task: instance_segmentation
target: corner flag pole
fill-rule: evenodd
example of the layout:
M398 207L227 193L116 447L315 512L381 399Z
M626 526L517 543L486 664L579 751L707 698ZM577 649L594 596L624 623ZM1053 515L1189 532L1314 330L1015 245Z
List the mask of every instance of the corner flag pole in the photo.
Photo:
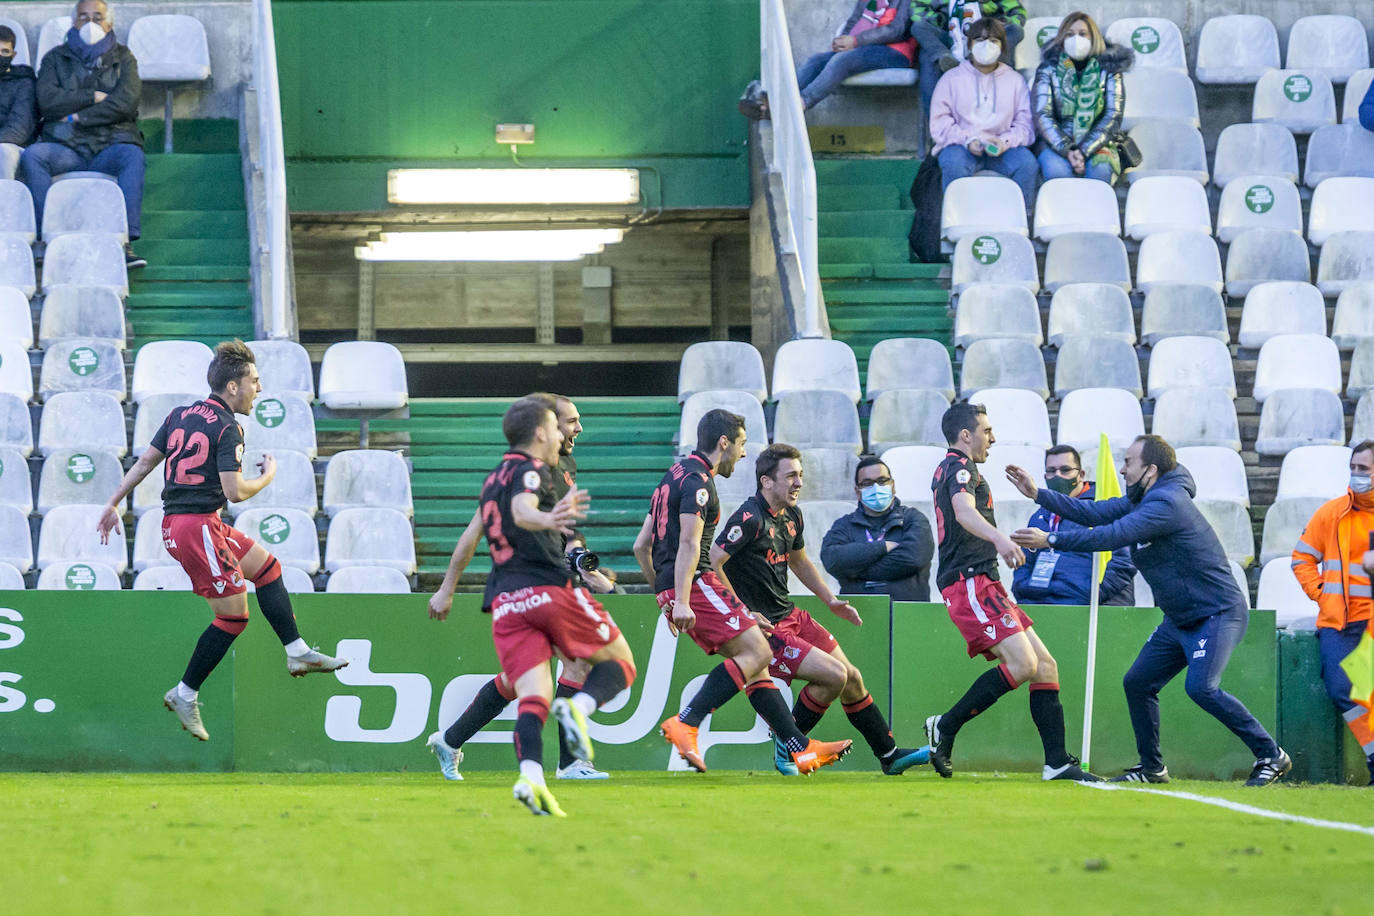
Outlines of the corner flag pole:
M1084 708L1083 735L1081 753L1082 764L1085 769L1090 768L1090 761L1098 622L1100 599L1100 582L1104 575L1110 553L1100 551L1093 554L1093 573L1091 577ZM1095 482L1095 502L1122 495L1117 478L1109 440L1105 433L1100 433Z

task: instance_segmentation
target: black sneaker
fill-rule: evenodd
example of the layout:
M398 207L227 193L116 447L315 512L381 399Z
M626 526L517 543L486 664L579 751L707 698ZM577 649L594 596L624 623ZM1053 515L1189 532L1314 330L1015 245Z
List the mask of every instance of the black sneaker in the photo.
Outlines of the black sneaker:
M124 252L126 260L126 269L135 269L142 268L147 266L147 261L135 253L130 242L124 243Z
M1122 773L1109 779L1110 782L1123 783L1128 782L1151 783L1169 783L1170 779L1166 765L1156 772L1146 771L1142 765L1138 764L1127 769Z
M1080 765L1081 761L1072 755L1068 755L1068 763L1058 767L1044 766L1041 778L1045 781L1063 780L1085 782L1103 782L1102 778L1082 769Z
M1245 786L1252 787L1261 787L1271 784L1289 772L1292 767L1292 761L1288 754L1280 748L1277 757L1257 759Z
M930 745L929 761L931 765L941 777L949 779L952 775L952 749L954 741L954 735L943 733L939 727L941 716L936 715L927 718L923 726Z
M919 749L909 749L897 748L888 757L880 758L880 765L884 775L899 775L911 767L929 762L931 748L927 746Z

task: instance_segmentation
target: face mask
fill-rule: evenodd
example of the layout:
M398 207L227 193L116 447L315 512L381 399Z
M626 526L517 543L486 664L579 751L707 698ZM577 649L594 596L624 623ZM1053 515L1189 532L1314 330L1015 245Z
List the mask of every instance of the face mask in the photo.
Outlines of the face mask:
M1349 486L1352 491L1358 494L1363 494L1368 492L1374 488L1374 478L1366 475L1359 475L1351 474L1349 482Z
M860 501L867 508L876 512L882 512L889 508L893 500L893 487L889 485L882 485L874 484L863 488L860 492Z
M1046 485L1053 491L1065 495L1070 495L1073 490L1077 488L1079 484L1078 480L1061 477L1057 476L1047 478Z
M1079 35L1073 35L1066 38L1063 45L1066 54L1075 61L1081 61L1088 57L1092 43L1090 37Z
M10 69L12 62L12 57L6 57L0 56L0 74L6 73Z
M104 39L106 33L102 25L92 22L86 22L79 30L79 34L83 42L88 46L92 46Z
M1000 43L988 40L979 40L973 44L972 56L975 62L981 66L989 66L998 61L1001 53L1001 47Z

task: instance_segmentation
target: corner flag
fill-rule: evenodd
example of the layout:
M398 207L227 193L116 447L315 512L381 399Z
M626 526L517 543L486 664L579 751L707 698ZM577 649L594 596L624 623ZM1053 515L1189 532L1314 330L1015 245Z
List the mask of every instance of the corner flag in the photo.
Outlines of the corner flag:
M1090 586L1089 624L1085 686L1083 739L1080 756L1085 770L1089 767L1091 746L1097 634L1100 599L1099 589L1110 557L1110 551L1099 551L1094 553L1094 574ZM1097 458L1094 501L1109 499L1122 495L1107 433L1101 433Z
M1099 447L1097 455L1094 502L1123 496L1107 434L1100 433ZM1105 575L1105 570L1110 558L1110 551L1099 551L1094 554L1096 579L1100 583Z
M1351 680L1350 699L1371 711L1371 725L1374 725L1374 635L1367 627L1357 647L1339 664Z

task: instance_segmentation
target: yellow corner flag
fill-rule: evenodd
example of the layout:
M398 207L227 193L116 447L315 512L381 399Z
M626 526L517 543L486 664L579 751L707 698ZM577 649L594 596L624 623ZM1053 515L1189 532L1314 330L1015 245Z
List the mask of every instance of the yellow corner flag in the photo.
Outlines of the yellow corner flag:
M1115 466L1112 452L1107 434L1101 432L1097 457L1095 483L1095 502L1123 496ZM1110 551L1100 551L1094 554L1096 575L1099 582L1103 579L1110 556Z
M1374 718L1374 635L1367 627L1357 647L1339 664L1351 680L1350 699L1371 710L1371 718Z

